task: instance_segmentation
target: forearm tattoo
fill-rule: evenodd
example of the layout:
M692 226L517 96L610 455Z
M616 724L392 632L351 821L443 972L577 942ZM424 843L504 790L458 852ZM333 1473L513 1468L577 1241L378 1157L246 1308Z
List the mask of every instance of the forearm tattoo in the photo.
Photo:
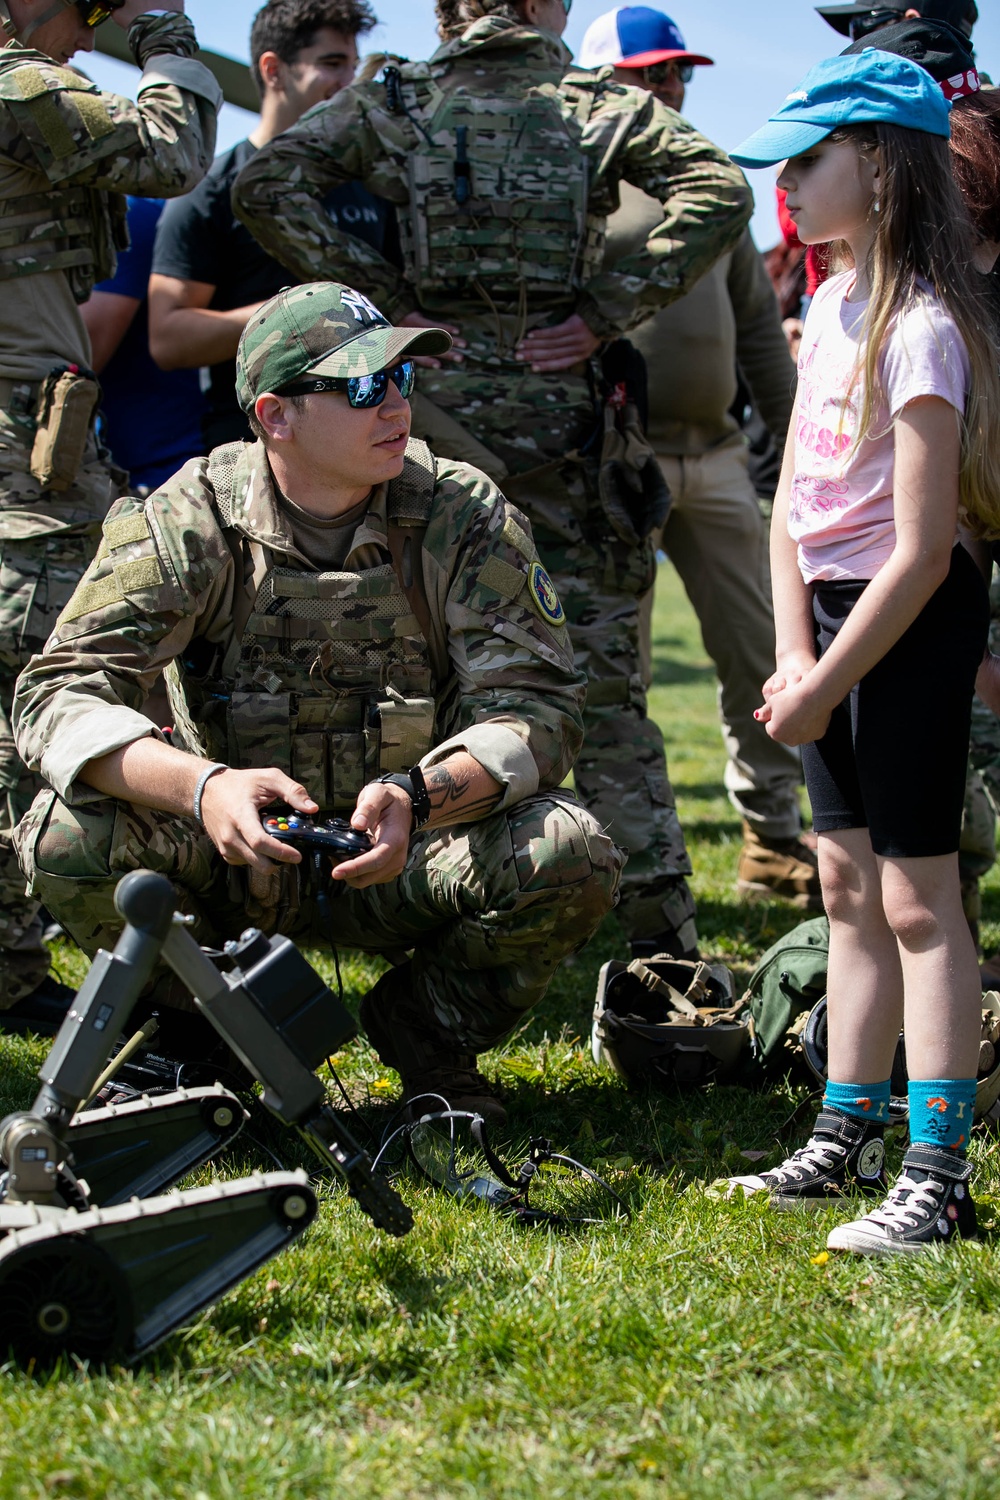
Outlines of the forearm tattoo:
M429 794L432 813L444 812L452 821L461 822L473 821L486 815L493 809L503 794L502 786L479 796L469 796L475 773L449 768L445 763L434 767L425 773L425 783Z

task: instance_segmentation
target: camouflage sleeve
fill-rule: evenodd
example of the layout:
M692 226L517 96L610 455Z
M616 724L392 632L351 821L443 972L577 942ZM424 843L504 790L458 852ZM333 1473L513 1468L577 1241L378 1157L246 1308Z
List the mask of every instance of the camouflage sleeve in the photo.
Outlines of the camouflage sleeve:
M437 492L447 502L436 509L423 548L424 575L433 616L441 622L454 677L450 735L421 762L429 766L462 747L506 788L501 806L508 807L541 789L558 787L571 768L581 744L585 678L575 667L561 604L538 560L529 522L479 470L439 458Z
M76 779L85 763L158 731L140 710L159 673L197 637L212 639L231 616L234 569L231 554L210 506L204 460L195 460L145 501L126 496L109 511L98 553L55 626L43 652L33 658L19 678L13 712L14 727L20 756L68 801L82 803L101 795Z
M20 165L41 171L52 185L68 183L141 196L174 197L189 191L203 178L214 157L217 115L223 99L218 83L206 67L190 55L194 39L193 27L184 16L141 16L130 29L129 38L143 71L136 102L102 91L73 72L33 57L11 75L17 90L6 91L2 106L10 113L3 150Z
M640 105L615 157L610 171L662 203L664 218L648 237L644 247L594 278L584 289L576 309L595 333L608 338L627 332L691 288L740 237L753 211L753 196L742 173L723 152L651 95L630 88L609 94L614 116L620 117L623 93L634 97L624 102Z
M417 144L414 127L405 119L382 110L376 85L354 85L305 114L296 125L260 149L241 171L232 190L233 211L265 249L303 281L337 280L361 287L391 321L398 321L417 306L401 272L364 241L335 227L322 204L330 190L344 182L359 181L373 193L395 203L406 202L407 160Z

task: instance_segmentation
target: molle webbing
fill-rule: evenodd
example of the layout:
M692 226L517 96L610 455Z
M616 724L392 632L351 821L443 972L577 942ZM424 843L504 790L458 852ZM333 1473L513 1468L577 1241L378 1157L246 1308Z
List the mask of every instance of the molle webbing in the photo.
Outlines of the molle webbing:
M588 217L589 161L582 144L583 130L597 94L584 98L580 89L564 102L555 86L499 88L493 96L484 92L490 81L459 67L432 82L413 75L403 83L411 116L421 128L408 161L410 201L399 213L407 276L421 292L454 290L464 295L472 286L486 287L491 297L509 297L525 291L571 292L595 275L594 253L599 247L602 226Z

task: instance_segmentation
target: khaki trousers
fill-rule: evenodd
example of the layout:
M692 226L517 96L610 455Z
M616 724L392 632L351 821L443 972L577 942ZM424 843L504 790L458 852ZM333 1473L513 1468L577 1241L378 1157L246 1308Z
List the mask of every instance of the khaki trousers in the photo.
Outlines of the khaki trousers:
M767 531L748 472L745 446L740 439L693 457L657 456L674 499L665 528L654 538L676 568L699 621L704 645L717 670L720 721L727 759L723 781L733 806L763 837L777 839L794 837L801 827L798 794L801 772L798 752L771 740L752 714L761 703L761 686L775 668L775 649ZM642 649L645 681L651 683L651 616L653 591L643 599Z

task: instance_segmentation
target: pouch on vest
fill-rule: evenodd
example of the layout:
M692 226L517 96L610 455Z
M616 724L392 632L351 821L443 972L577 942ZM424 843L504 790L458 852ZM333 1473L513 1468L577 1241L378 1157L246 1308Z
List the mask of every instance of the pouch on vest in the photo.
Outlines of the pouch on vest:
M645 432L647 402L645 358L628 340L620 339L609 345L601 359L598 385L603 399L603 434L597 485L604 511L616 534L629 545L637 545L666 522L673 499Z
M100 385L95 378L70 367L52 372L43 383L40 391L36 419L37 423L30 462L30 472L43 488L59 492L68 490L74 482L82 463L100 394Z
M419 761L433 743L433 733L435 717L435 700L431 698L404 698L379 699L374 705L380 727L379 748L379 773L406 772Z

